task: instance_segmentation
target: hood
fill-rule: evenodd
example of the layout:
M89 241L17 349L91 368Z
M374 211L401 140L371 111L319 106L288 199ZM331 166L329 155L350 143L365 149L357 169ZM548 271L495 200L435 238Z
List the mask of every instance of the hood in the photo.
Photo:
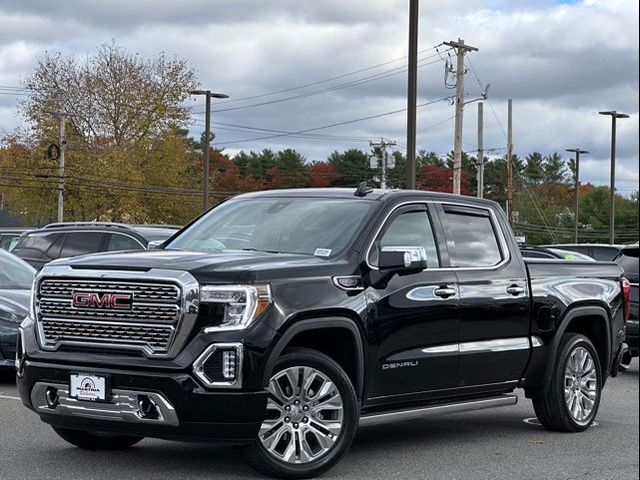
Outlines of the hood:
M165 250L142 251L97 254L58 260L48 264L57 266L66 265L74 269L123 270L132 271L139 270L143 272L153 269L164 269L190 272L198 281L207 281L212 279L230 282L249 281L305 275L335 274L337 265L347 265L342 261L321 258L309 255L291 254L276 254L263 252L205 253ZM44 270L46 276L46 266Z

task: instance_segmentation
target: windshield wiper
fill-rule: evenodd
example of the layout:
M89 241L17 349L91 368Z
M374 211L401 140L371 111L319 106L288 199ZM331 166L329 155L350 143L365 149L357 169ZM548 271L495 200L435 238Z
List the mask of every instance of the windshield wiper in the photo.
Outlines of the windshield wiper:
M240 251L245 251L260 252L276 254L285 254L290 252L276 251L272 250L268 250L252 248L241 248Z

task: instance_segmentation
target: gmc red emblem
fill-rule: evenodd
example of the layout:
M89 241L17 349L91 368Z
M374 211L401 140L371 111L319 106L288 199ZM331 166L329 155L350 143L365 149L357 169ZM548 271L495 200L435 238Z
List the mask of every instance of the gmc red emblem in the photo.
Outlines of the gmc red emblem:
M133 294L121 293L104 293L82 292L73 292L72 303L73 308L105 309L130 310L132 306Z

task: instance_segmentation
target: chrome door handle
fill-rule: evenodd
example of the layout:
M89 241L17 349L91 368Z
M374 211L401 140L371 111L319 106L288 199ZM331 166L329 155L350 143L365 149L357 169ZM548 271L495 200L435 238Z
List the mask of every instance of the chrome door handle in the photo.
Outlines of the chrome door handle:
M508 293L514 296L517 296L522 294L525 293L525 288L517 285L511 285L506 289L507 293Z
M441 287L434 290L434 294L439 297L443 298L447 298L455 295L457 291L453 288L447 287Z

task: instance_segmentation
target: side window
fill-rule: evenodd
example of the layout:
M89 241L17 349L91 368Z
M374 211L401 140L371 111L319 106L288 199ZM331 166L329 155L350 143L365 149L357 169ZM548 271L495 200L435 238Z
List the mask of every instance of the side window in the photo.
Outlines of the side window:
M84 254L98 252L103 235L103 233L95 232L78 232L76 233L68 233L64 242L60 256L63 258L76 256Z
M38 234L33 234L23 237L19 244L19 248L30 249L36 250L45 253L50 247L60 236L59 234L46 234L36 233Z
M142 250L143 248L139 242L132 238L124 235L116 234L111 234L108 246L107 247L107 251L113 251L136 250Z
M453 251L449 251L451 264L455 267L489 267L497 264L503 259L491 218L482 210L478 210L478 214L460 212L453 210L448 211L445 206L445 221L450 230L453 242Z
M394 218L384 232L378 243L378 247L382 248L386 246L420 246L425 248L427 255L427 262L428 268L436 268L440 266L438 252L432 226L428 215L426 211L410 211L399 215ZM373 265L377 264L378 249L374 249L373 256L370 260Z

